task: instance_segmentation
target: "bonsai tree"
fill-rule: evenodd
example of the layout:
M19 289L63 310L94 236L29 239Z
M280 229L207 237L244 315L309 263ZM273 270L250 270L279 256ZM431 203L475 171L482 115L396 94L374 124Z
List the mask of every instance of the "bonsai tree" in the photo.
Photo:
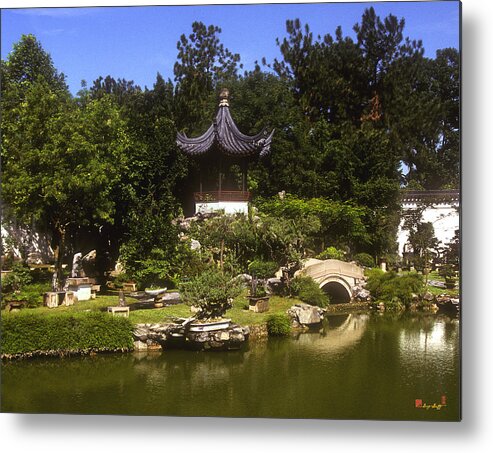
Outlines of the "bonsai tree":
M456 274L454 266L450 264L446 264L441 267L439 271L439 275L443 277L445 281L446 286L448 289L452 289L455 287L456 279Z
M256 298L262 298L268 295L265 287L267 278L274 276L279 266L278 266L276 262L268 261L254 260L249 264L248 269L252 275L252 279L250 291L250 296Z
M194 277L187 282L181 284L180 289L184 299L187 304L198 308L197 318L203 320L208 319L221 318L228 309L232 307L232 300L240 294L242 290L241 282L234 279L229 275L216 268L211 268Z

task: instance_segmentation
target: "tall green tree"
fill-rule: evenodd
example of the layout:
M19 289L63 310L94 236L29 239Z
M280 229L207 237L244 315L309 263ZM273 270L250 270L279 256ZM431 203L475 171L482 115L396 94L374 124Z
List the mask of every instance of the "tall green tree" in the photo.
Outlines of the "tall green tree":
M115 105L107 98L91 101L81 108L74 102L51 60L33 36L21 38L3 66L9 89L2 98L2 171L3 199L17 220L34 226L50 234L54 247L59 284L62 284L62 265L68 238L76 237L80 229L87 228L95 230L107 223L111 223L114 207L111 195L126 145L125 129ZM22 94L22 102L16 102L13 97Z
M3 193L5 201L17 219L37 226L40 230L49 232L53 242L59 282L62 283L62 266L67 238L77 234L77 230L84 227L95 228L112 221L113 205L110 194L117 175L118 162L125 146L124 132L109 104L96 101L88 105L85 111L76 110L72 101L60 99L52 92L46 82L34 82L26 92L24 102L16 111L18 120L10 129L5 141L3 164Z
M25 93L33 83L41 79L45 81L53 92L58 93L66 93L68 89L65 79L65 75L57 70L54 65L51 56L42 47L40 43L33 34L22 35L18 43L14 43L13 48L7 57L6 61L2 61L2 98L8 102L14 100L22 103Z
M189 132L203 132L203 127L209 124L216 108L216 90L222 84L235 79L237 75L237 70L241 67L239 54L233 53L222 44L219 38L221 31L219 27L212 25L207 26L201 22L193 22L192 27L192 33L187 36L183 34L177 44L178 54L174 69L176 88L176 115L178 127Z

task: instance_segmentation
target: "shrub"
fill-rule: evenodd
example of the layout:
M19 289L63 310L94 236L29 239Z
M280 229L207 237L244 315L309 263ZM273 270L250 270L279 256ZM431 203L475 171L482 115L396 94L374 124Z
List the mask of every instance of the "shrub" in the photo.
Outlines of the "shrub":
M5 276L2 280L2 293L9 293L13 292L18 291L25 286L30 284L32 281L32 277L29 268L22 263L17 262L12 265L12 271Z
M154 248L150 252L148 257L138 262L138 267L134 270L133 275L139 288L142 289L153 286L161 286L166 285L168 281L170 281L171 265L169 258L164 250L158 248Z
M456 274L454 266L450 264L444 264L439 270L439 275L445 279L447 282L447 280L451 280L455 278Z
M364 267L371 268L375 266L375 262L373 258L370 254L366 253L359 253L354 256L354 261L360 265Z
M124 283L131 282L132 282L132 280L130 276L126 273L119 273L112 281L113 283L116 288L122 288Z
M255 260L250 263L248 267L249 273L256 276L257 278L262 279L273 277L277 271L279 267L276 262L268 261Z
M222 272L216 268L211 268L198 275L193 277L187 282L181 283L180 288L181 292L186 303L199 308L197 315L199 319L203 319L218 318L223 316L227 309L232 308L232 299L238 296L242 290L241 282L236 279L232 279L230 275Z
M106 313L92 313L54 314L42 315L21 311L21 312L2 316L2 355L11 355L27 353L45 353L55 351L61 354L74 353L86 353L92 351L105 351L128 350L133 348L132 326L128 318L114 317Z
M9 302L14 301L26 301L29 308L34 308L39 307L43 305L43 294L46 292L51 290L51 283L37 283L24 286L21 290L11 293L6 293L2 299L2 308L4 308Z
M329 297L310 276L296 276L291 282L291 287L292 295L296 296L305 303L323 308L329 304Z
M322 260L331 259L344 260L345 256L345 252L342 250L338 249L332 246L327 248L317 256L317 258Z
M291 330L291 322L289 317L285 314L276 314L270 316L267 320L267 326L268 334L272 336L285 336L289 334Z
M371 294L377 301L381 301L388 305L400 303L407 306L411 303L413 294L419 294L423 292L424 286L422 276L414 272L403 275L399 275L393 271L384 272L379 269L373 269L368 274L367 288Z

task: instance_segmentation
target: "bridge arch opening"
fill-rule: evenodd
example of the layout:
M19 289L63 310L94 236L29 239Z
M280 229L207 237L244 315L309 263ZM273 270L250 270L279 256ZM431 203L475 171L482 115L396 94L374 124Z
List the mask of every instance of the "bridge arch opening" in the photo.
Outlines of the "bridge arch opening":
M341 283L337 281L329 281L322 286L323 291L329 296L330 302L331 304L335 304L348 303L351 301L351 295L347 288Z

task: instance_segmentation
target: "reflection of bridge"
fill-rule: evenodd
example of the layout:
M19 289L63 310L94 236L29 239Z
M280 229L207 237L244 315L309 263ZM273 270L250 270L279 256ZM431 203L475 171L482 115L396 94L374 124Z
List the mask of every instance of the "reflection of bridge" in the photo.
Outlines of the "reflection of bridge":
M297 338L298 344L309 347L311 351L315 350L321 354L337 354L354 346L358 343L368 327L369 317L367 314L351 314L347 315L339 315L327 317L328 325L324 325L323 332L304 333L300 333Z
M305 263L301 273L311 277L317 282L322 289L330 295L333 302L338 303L352 301L353 289L364 277L363 268L354 263L349 263L338 260L324 260L310 259Z

